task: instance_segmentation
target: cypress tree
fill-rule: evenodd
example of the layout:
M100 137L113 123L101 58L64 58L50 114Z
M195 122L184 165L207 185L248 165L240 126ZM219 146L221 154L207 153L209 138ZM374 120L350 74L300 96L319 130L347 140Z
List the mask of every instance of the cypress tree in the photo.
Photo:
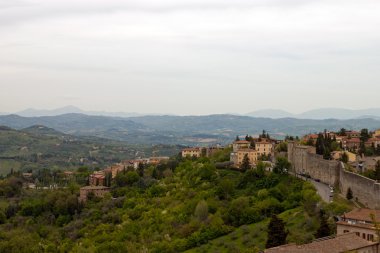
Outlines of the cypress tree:
M316 239L326 237L331 235L331 230L328 224L328 223L327 219L323 210L321 208L319 216L320 223L320 226L315 235Z
M245 154L242 162L241 169L243 171L248 171L246 170L250 169L250 160L247 154Z
M271 248L279 246L286 244L286 238L289 232L285 230L285 224L283 220L279 218L275 215L273 215L268 226L268 238L266 244L266 248Z
M353 199L353 193L350 187L349 187L347 191L346 197L348 201L349 200Z

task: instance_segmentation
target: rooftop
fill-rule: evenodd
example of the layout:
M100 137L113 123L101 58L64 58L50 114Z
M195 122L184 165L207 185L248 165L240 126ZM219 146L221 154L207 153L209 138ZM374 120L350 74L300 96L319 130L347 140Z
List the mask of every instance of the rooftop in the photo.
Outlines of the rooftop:
M291 244L277 247L265 250L265 253L341 253L359 249L370 246L379 244L377 243L368 241L359 237L354 233L347 233L333 238L329 238L317 240L311 243L303 245L299 245Z
M343 217L343 218L348 219L364 221L372 222L371 215L371 214L375 215L376 220L379 221L380 221L380 210L368 209L362 208L360 208L344 214Z
M250 144L250 142L245 140L241 140L239 141L235 141L234 144Z

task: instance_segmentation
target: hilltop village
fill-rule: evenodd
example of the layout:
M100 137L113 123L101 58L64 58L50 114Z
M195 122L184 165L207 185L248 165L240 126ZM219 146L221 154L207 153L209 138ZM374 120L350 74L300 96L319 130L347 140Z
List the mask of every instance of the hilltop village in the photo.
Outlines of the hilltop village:
M269 171L275 169L278 159L286 158L290 162L285 167L285 171L309 180L323 183L331 189L330 198L334 192L353 200L358 208L337 218L335 235L319 239L308 244L300 245L291 244L267 249L266 253L279 252L325 252L324 249L328 248L333 252L345 252L350 251L370 253L380 251L378 222L380 222L380 197L380 186L376 180L372 183L376 189L367 191L366 187L357 186L358 182L364 179L371 183L370 178L365 179L365 175L372 177L378 177L380 170L380 143L380 129L370 133L366 128L360 131L349 131L342 129L338 132L323 131L323 133L306 135L301 139L288 136L285 140L277 140L272 138L265 131L257 137L247 136L241 140L238 136L233 143L226 147L219 146L209 147L191 147L181 150L181 157L195 159L203 157L210 157L222 150L230 150L230 161L224 164L231 169L244 171L256 167L259 163L264 164L265 169ZM122 173L128 168L136 170L146 165L156 165L169 161L168 157L151 158L127 161L94 173L89 176L89 185L80 189L80 201L86 201L90 193L100 198L109 191L110 181L115 179L118 173ZM340 170L349 173L351 177L358 177L351 184L347 182L341 182L343 175L338 175ZM374 197L362 197L366 195L373 195ZM311 161L307 156L312 156Z
M47 173L33 172L22 173L14 172L2 181L1 195L9 198L4 210L0 209L4 216L2 229L31 229L42 223L54 233L45 233L25 241L43 244L54 241L66 242L62 246L46 245L55 251L65 251L64 247L81 252L91 247L88 240L94 240L97 247L118 248L135 247L137 252L213 252L223 248L227 252L355 252L372 253L379 251L380 195L380 156L380 129L372 132L365 129L358 131L341 129L335 132L326 130L301 137L287 136L283 139L276 139L265 131L256 136L246 135L237 136L234 141L227 145L185 147L176 156L141 158L122 161L101 169L81 167L74 171L51 172ZM0 248L16 247L9 244L14 239L6 231L4 245L0 241ZM85 232L77 234L78 228Z

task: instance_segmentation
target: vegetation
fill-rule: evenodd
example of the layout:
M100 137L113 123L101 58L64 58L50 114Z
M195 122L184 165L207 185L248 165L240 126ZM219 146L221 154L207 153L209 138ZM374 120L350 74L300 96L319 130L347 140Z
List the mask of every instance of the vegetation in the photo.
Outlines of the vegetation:
M179 152L180 147L176 146L154 146L148 147L140 145L133 145L122 142L103 139L95 137L76 137L58 132L53 129L42 126L35 126L19 131L4 127L0 127L0 176L8 174L17 171L39 173L59 173L63 170L72 170L82 166L86 166L93 169L100 168L118 162L122 160L135 158L137 154L143 156L149 156L155 154L167 155L171 156Z
M222 169L218 170L210 159L201 158L199 159L171 160L169 163L143 169L143 173L128 171L119 174L113 182L111 194L103 199L93 197L84 205L78 202L79 185L74 182L70 183L67 188L52 190L43 190L23 189L21 180L14 175L1 181L1 191L0 232L0 252L126 252L140 252L146 250L150 252L180 252L197 247L222 236L239 231L242 226L265 222L273 215L278 215L289 210L306 210L317 206L318 198L313 198L315 191L309 184L286 174L265 172L264 165L259 164L257 169L249 169L244 173ZM84 174L87 169L80 169ZM264 246L258 243L257 248ZM311 235L318 227L314 227ZM157 175L153 177L154 170Z
M268 238L266 244L266 248L270 248L280 246L286 244L286 240L288 233L285 229L285 224L283 220L279 218L275 215L273 215L268 226Z
M341 148L340 147L335 138L336 137L332 138L326 131L323 133L319 133L318 136L315 146L316 146L316 153L323 156L324 159L331 159L331 152L334 151L338 150Z

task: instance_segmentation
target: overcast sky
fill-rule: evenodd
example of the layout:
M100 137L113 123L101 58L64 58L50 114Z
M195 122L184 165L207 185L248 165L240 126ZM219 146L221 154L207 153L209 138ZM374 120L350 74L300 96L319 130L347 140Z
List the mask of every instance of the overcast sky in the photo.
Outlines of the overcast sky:
M380 81L380 0L123 0L0 0L0 112L14 112L28 107L50 109L68 105L74 105L86 110L118 111L148 113L201 114L224 113L245 113L259 109L278 108L296 113L315 108L326 107L364 108L379 107Z

